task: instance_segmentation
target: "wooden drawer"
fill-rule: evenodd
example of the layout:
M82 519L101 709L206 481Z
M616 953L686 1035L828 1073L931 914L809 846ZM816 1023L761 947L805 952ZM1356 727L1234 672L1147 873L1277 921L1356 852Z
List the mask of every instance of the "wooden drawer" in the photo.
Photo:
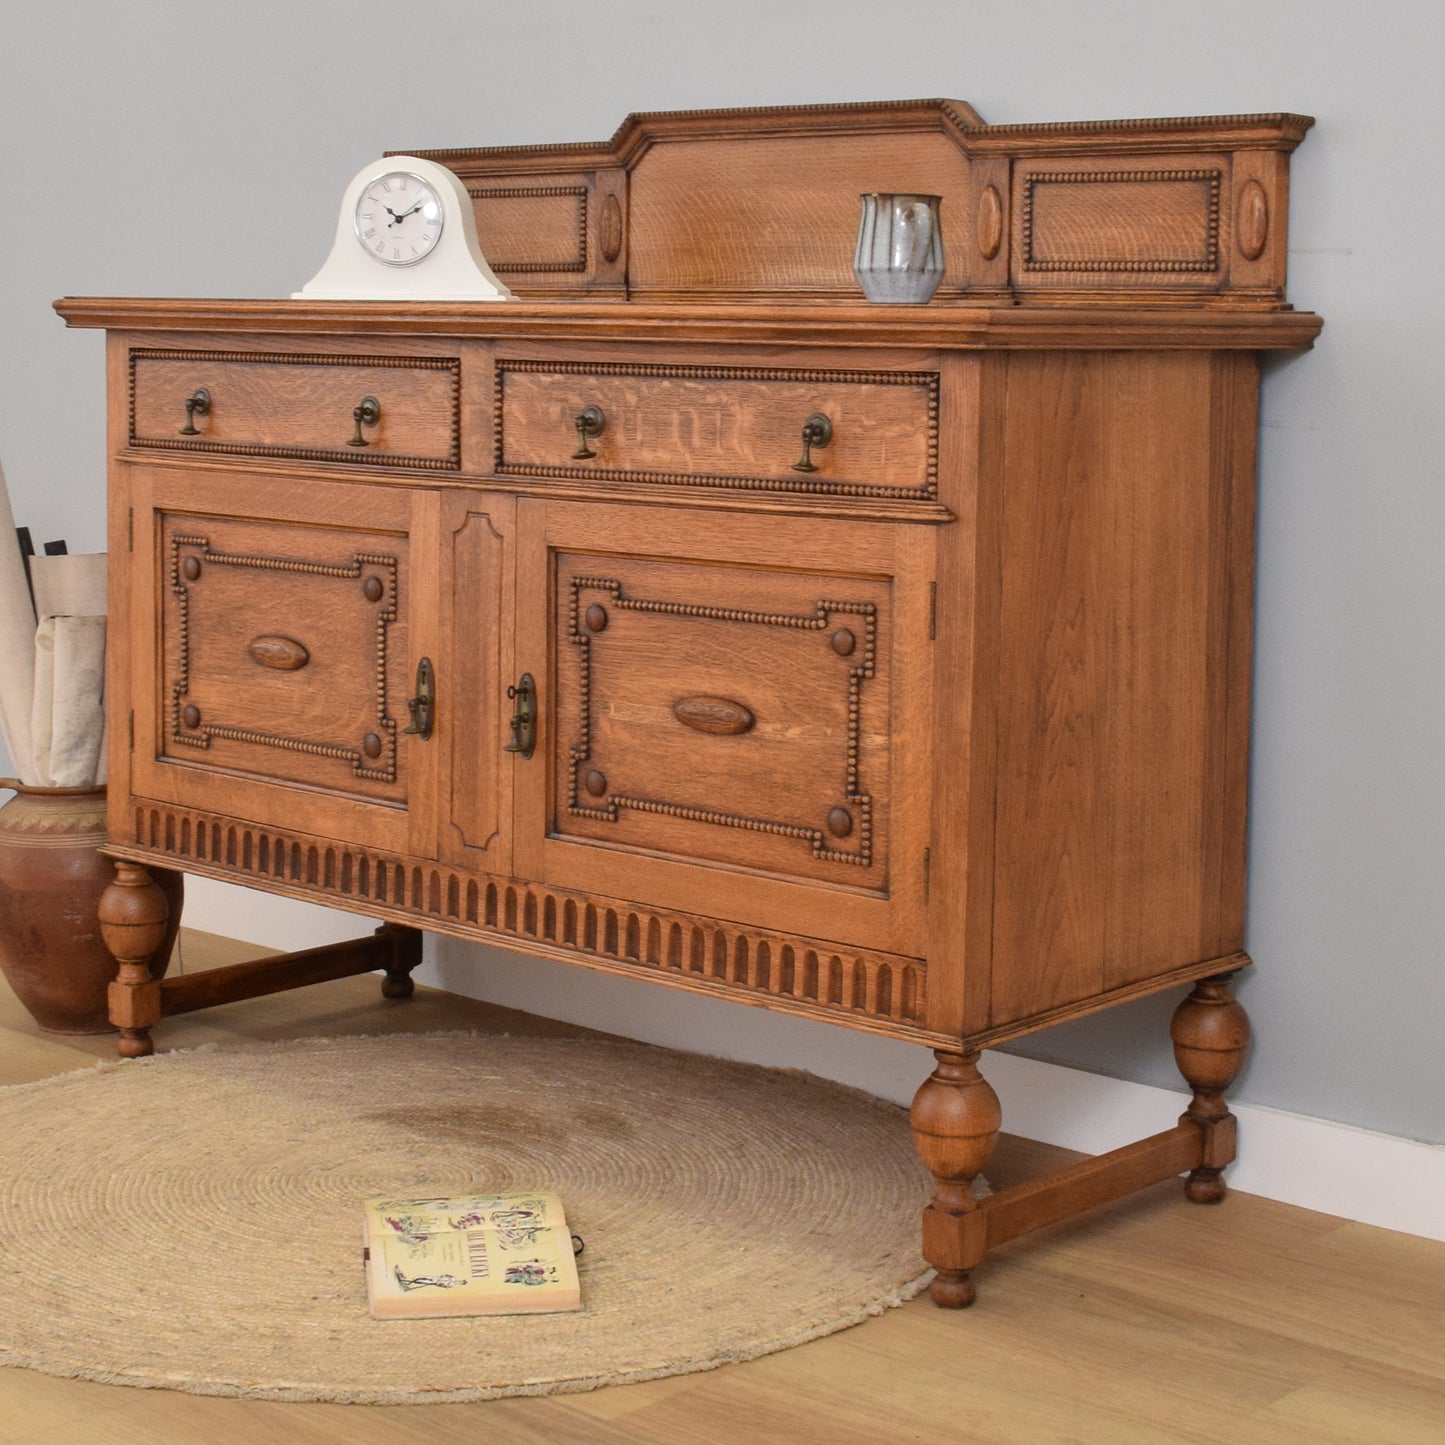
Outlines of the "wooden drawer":
M156 349L133 349L130 353L130 444L137 447L453 471L460 466L459 423L460 362L454 357L394 357ZM358 427L354 412L365 398L374 398L378 408L375 422ZM188 416L187 400L204 390L207 403Z
M498 360L495 470L502 475L928 501L936 495L938 380L936 372L811 371L786 369L523 360ZM811 449L812 471L801 471L804 425L817 413L827 418L832 437ZM587 407L601 411L603 428L581 445L578 419Z

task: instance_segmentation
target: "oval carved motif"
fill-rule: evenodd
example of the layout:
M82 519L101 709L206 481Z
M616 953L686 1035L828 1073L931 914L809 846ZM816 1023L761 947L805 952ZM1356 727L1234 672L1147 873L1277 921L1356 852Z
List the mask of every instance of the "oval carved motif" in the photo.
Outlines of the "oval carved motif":
M603 199L600 218L600 249L605 260L615 263L621 251L623 235L621 205L615 193L609 192Z
M1268 237L1268 202L1263 188L1257 180L1249 179L1241 189L1237 206L1236 233L1239 250L1247 260L1257 260L1263 251Z
M993 259L998 253L1002 243L1003 231L1003 206L999 191L991 183L983 191L979 199L977 215L977 240L981 256L985 259Z
M713 735L735 735L745 733L754 726L755 718L751 711L741 703L722 697L700 695L678 699L671 708L678 721L695 730Z
M294 671L306 666L310 659L309 651L302 643L281 635L263 635L257 637L249 644L248 653L258 664L278 670Z

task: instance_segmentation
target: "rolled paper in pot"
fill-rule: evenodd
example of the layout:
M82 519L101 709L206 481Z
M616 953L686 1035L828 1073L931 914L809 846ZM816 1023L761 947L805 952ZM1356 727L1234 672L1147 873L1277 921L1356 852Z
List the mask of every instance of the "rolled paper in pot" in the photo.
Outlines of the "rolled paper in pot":
M3 474L0 469L0 725L12 763L21 780L32 785L39 781L34 770L31 725L34 674L35 618L22 557L16 537L14 520Z
M30 570L37 619L42 621L48 616L105 616L107 609L107 553L38 555L31 559Z
M47 620L54 627L54 667L49 770L52 784L58 787L86 787L97 783L105 729L104 699L106 619L102 616L62 616Z

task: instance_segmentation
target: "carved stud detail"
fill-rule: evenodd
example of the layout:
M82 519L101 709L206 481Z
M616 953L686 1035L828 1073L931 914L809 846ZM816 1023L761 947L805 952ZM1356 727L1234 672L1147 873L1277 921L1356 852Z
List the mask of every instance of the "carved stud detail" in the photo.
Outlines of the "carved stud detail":
M191 556L185 559L183 565L183 574L187 580L193 581L199 579L201 572L201 564L198 558Z
M1267 197L1259 181L1251 178L1241 187L1236 209L1236 236L1239 249L1244 258L1251 261L1258 259L1263 252L1268 238L1269 218Z
M830 644L835 653L845 657L851 655L856 645L856 636L851 630L844 628L835 632L830 639Z
M592 632L597 633L603 631L608 624L608 615L605 607L599 604L592 604L587 608L584 618L586 627Z
M194 729L199 727L201 720L200 710L193 704L188 704L183 709L181 715L182 721L187 728Z
M606 793L608 785L608 781L604 773L593 768L584 775L584 787L589 794L594 797L600 797Z
M305 667L310 660L309 650L300 641L278 634L260 635L249 644L248 653L258 664L277 670L294 671Z
M853 830L854 822L852 815L847 808L838 806L831 809L827 816L827 827L832 834L840 839L849 836Z
M721 697L700 695L678 699L672 706L672 712L679 722L697 731L714 735L738 735L748 732L755 724L754 713L743 704L732 699Z
M996 187L990 183L982 192L979 199L976 222L976 237L981 256L987 260L993 259L998 253L1002 243L1004 214L1002 200Z
M374 603L380 601L385 591L384 584L379 576L369 575L363 583L363 594L366 600Z
M376 759L381 755L383 745L380 737L374 733L368 733L363 737L362 750L367 758Z
M600 218L600 250L604 259L610 263L617 260L622 248L623 232L621 203L615 193L608 192L602 202Z

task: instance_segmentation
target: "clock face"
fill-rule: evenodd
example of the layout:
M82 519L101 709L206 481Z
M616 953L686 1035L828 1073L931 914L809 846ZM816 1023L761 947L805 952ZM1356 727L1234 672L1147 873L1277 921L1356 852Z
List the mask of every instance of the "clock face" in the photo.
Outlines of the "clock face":
M397 171L383 174L366 185L357 203L354 224L358 241L372 258L387 265L404 266L416 264L430 254L440 238L444 221L443 204L436 190L426 181L411 172Z

